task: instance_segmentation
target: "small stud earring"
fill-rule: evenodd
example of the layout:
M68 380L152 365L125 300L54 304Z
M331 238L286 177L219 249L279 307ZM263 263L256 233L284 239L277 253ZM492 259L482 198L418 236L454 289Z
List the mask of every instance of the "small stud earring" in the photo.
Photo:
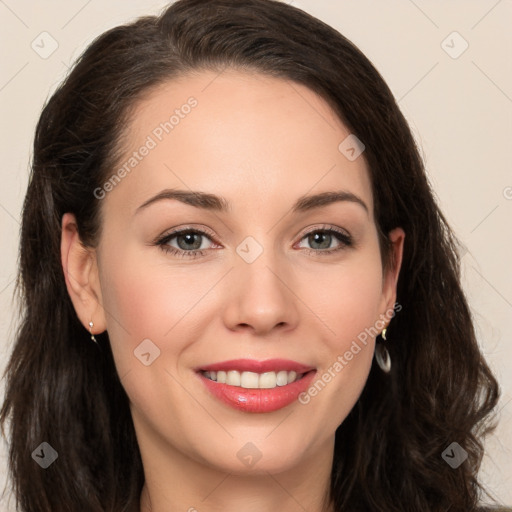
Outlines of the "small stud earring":
M91 340L98 344L98 343L95 337L92 333L92 329L94 324L93 323L91 320L89 323L89 331L91 335Z

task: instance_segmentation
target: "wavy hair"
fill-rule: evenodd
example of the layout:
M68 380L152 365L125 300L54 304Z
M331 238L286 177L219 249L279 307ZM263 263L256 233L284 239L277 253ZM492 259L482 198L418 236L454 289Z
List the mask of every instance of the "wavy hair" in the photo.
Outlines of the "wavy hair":
M364 156L370 172L383 268L391 262L388 232L399 225L406 233L402 266L397 286L397 300L403 308L390 324L387 343L394 366L388 375L373 367L359 400L336 432L329 500L336 512L378 511L383 512L477 511L483 490L477 475L483 454L483 437L495 427L493 413L499 397L499 387L478 346L472 316L460 282L460 260L455 236L437 204L410 129L384 79L358 48L333 28L299 9L275 0L179 0L157 16L147 16L107 31L92 42L45 105L36 128L30 178L23 209L17 287L21 313L14 348L5 373L6 393L0 416L2 432L9 421L9 467L17 503L23 512L137 512L145 476L127 398L115 367L107 332L97 336L102 356L79 321L67 293L60 257L61 218L66 211L76 215L79 234L84 245L96 247L101 230L100 202L93 193L111 175L123 148L124 134L134 107L153 87L191 72L229 68L254 71L305 85L329 103L346 127L366 144ZM58 462L43 471L30 455L44 440L59 452ZM466 462L453 470L440 455L454 441L469 453Z

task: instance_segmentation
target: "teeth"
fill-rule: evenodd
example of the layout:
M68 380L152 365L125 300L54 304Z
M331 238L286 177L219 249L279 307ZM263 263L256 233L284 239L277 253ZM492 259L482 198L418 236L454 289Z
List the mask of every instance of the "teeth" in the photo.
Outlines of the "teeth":
M271 389L277 386L283 386L294 382L302 378L303 374L298 374L294 371L289 371L267 372L260 374L253 372L240 372L232 370L230 371L206 371L202 372L205 377L211 380L234 386L239 386L248 389Z
M241 376L240 372L236 371L228 371L227 374L226 380L226 384L234 386L240 386L241 382Z
M241 387L246 388L259 388L259 376L257 373L249 372L244 372L240 374L235 371L234 373L241 375L239 380ZM226 382L229 384L231 382Z
M259 378L258 386L254 386L256 387L265 389L269 389L274 388L277 386L277 382L276 373L274 372L267 372L260 375Z
M284 371L279 371L277 374L277 380L276 378L277 384L278 386L282 386L287 384L288 382L288 372Z

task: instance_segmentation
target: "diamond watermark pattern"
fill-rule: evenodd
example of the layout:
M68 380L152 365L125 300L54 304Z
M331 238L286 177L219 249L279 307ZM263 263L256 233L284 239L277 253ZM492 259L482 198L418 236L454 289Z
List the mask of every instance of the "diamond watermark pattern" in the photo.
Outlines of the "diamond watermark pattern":
M32 458L44 469L48 468L58 457L58 453L51 445L46 442L42 442L32 453Z
M456 59L460 57L467 49L469 47L469 43L465 40L459 32L453 30L441 43L441 47L452 59Z
M43 31L32 41L31 46L34 51L43 59L47 59L58 49L59 45L58 43L52 35L45 31Z
M263 252L263 248L252 236L248 236L237 246L236 251L241 258L249 264L254 262Z
M349 161L353 161L357 159L365 150L365 146L359 138L355 134L350 134L339 144L338 149Z
M136 348L134 351L134 355L146 366L150 366L160 355L161 351L150 339L144 339Z
M468 453L456 442L452 442L442 453L442 457L453 469L457 469L468 457Z
M251 442L247 442L237 453L237 456L243 464L249 467L253 466L261 459L262 455L261 451Z

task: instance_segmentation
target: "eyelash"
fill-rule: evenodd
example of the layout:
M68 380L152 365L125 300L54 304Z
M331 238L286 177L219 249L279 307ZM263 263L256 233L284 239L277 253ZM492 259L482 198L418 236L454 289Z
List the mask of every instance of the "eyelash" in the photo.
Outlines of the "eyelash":
M204 236L208 238L213 242L213 235L203 230L188 228L174 231L163 236L155 241L154 244L160 247L165 253L180 257L190 258L192 259L206 255L206 250L200 250L200 249L188 251L177 249L168 245L169 241L180 235L191 234L196 234ZM316 233L332 234L340 242L340 246L332 249L322 250L306 248L301 249L308 254L321 255L323 256L330 255L348 247L353 247L353 242L351 236L339 230L329 226L313 229L306 233L301 237L300 241L309 236Z

